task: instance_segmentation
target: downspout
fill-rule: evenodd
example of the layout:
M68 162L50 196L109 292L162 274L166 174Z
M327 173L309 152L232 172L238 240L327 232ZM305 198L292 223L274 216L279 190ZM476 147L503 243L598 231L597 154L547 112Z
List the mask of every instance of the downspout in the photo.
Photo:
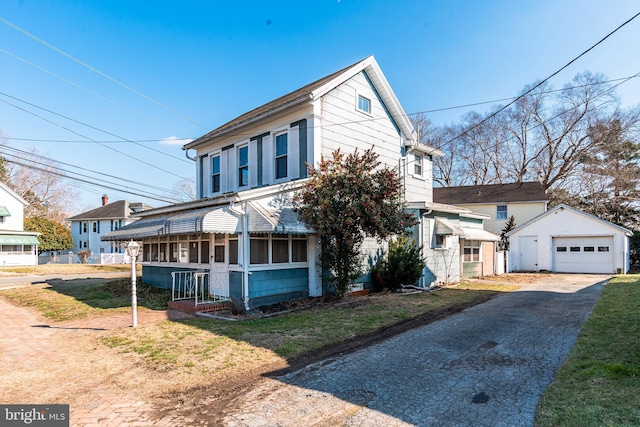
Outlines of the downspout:
M187 150L186 148L185 153L186 158L195 162L196 162L197 159L194 157L190 157L188 153L188 148Z
M249 244L248 215L246 211L246 202L243 203L243 207L239 209L236 207L233 201L230 203L229 210L241 216L242 228L242 262L241 267L242 269L243 299L245 310L250 311L249 300L249 258L250 254L249 249Z

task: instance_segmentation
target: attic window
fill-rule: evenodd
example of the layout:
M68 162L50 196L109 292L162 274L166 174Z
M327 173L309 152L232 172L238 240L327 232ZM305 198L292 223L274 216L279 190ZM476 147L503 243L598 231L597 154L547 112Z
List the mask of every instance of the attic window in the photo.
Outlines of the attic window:
M366 113L369 114L371 113L371 100L361 95L358 95L358 103L357 108L358 110Z

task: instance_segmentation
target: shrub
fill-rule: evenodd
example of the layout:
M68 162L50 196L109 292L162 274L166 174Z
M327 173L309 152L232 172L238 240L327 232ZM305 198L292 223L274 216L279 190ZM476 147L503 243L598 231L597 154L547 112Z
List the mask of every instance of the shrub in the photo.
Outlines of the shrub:
M415 284L422 275L425 266L425 262L421 255L422 247L417 246L414 239L410 240L405 236L401 236L390 242L388 254L381 260L379 264L372 267L371 274L372 282L376 288L382 287L392 290L396 290L403 286L411 285Z

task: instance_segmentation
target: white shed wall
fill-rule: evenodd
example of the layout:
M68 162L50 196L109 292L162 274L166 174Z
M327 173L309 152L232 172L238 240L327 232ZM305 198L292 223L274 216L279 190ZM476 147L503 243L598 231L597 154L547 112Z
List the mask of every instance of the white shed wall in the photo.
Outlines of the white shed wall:
M560 237L613 236L614 265L616 270L627 273L629 266L629 240L619 228L569 209L558 209L540 218L523 228L510 235L510 271L522 270L521 259L522 251L520 245L521 237L528 236L537 236L537 246L538 270L553 271L553 237Z

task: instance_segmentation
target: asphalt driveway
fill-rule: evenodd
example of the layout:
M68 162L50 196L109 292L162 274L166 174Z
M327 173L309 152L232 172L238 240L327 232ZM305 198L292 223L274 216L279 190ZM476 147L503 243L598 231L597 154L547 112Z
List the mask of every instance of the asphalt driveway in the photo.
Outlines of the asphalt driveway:
M359 351L310 365L298 371L276 378L266 378L259 386L236 398L217 421L223 426L407 426L532 426L535 409L539 399L574 343L583 323L587 319L609 276L595 275L550 275L547 281L524 285L520 291L506 294L440 321L407 332Z

